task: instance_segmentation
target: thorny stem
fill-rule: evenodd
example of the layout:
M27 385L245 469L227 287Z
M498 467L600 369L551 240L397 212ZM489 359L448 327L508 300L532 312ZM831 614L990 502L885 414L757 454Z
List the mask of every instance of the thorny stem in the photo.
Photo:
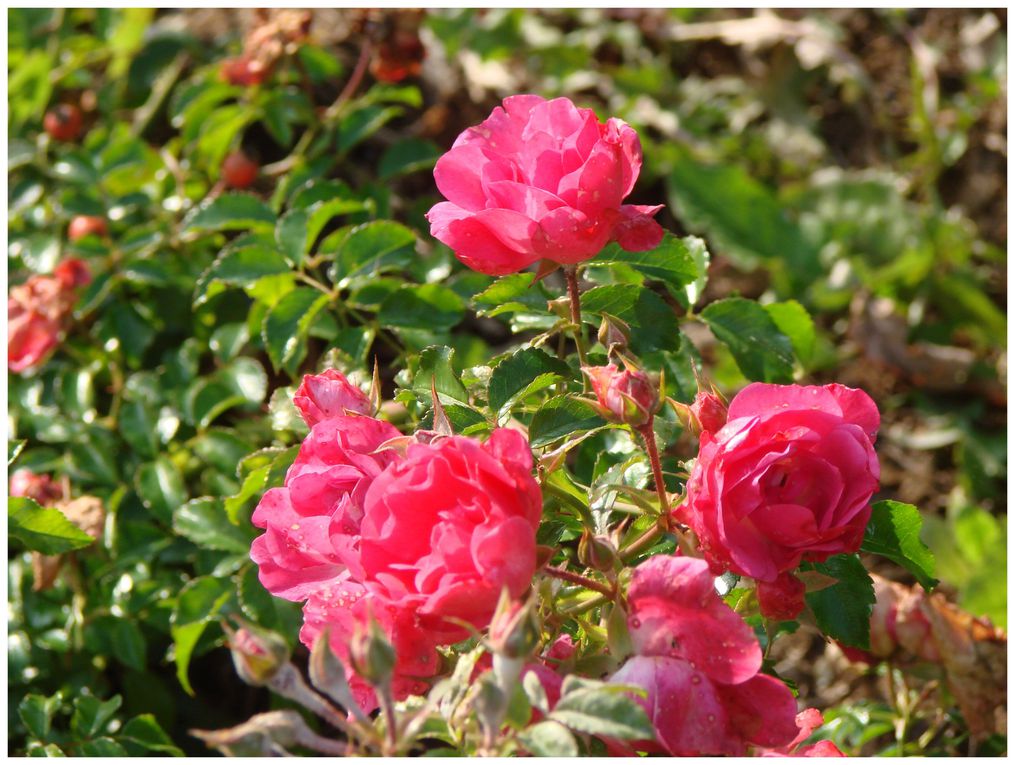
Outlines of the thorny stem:
M580 365L583 367L587 365L585 347L584 332L581 318L580 297L577 270L577 266L569 265L564 267L570 304L571 321L574 326L574 334Z
M351 726L339 711L308 686L294 665L290 663L285 663L267 684L269 688L284 697L297 702L321 717L351 740L355 735Z
M571 572L564 569L546 565L543 570L548 574L558 579L582 586L586 588L600 593L608 598L612 598L615 594L615 589L609 586L582 575Z

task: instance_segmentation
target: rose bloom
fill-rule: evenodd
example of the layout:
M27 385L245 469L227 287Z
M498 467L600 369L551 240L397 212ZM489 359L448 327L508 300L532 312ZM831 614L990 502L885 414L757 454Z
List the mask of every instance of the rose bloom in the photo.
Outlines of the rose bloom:
M699 559L660 555L647 560L635 569L628 595L628 626L635 654L609 679L612 683L638 686L648 693L638 698L656 728L658 745L667 753L675 756L720 755L742 756L749 746L776 747L788 745L797 733L795 700L789 690L780 680L760 673L762 654L753 630L717 595L707 562ZM639 742L636 749L657 751L657 746L649 742ZM621 746L613 745L616 753L632 754Z
M436 647L466 638L470 632L450 619L461 619L481 630L488 625L503 587L516 598L528 588L536 567L535 534L541 514L541 492L531 473L533 460L524 436L512 430L495 430L486 443L456 435L422 442L404 438L391 424L360 414L332 414L349 411L345 378L337 373L309 377L300 388L306 400L300 408L313 426L282 486L266 491L252 517L253 524L267 531L252 542L251 557L258 564L261 583L274 595L305 603L301 639L309 648L325 628L330 630L332 648L348 664L348 644L356 627L376 618L398 653L394 682L399 699L425 688L440 665ZM353 687L363 705L376 705L371 689L360 680Z
M632 191L643 161L637 132L616 117L600 123L591 109L580 109L565 97L547 100L533 94L508 97L484 122L463 132L434 168L436 185L447 200L436 205L427 213L432 236L449 246L465 265L484 274L501 275L516 272L543 258L562 264L575 264L594 256L613 239L628 251L653 249L662 238L662 228L651 218L662 206L622 205L622 200Z
M676 512L678 519L690 526L698 536L702 551L716 573L726 570L754 578L771 590L763 598L785 612L787 605L795 601L802 607L802 599L782 574L796 568L802 560L822 561L833 555L858 551L871 513L870 501L879 484L879 463L873 447L880 419L876 405L865 392L836 384L821 386L774 385L755 383L746 387L730 402L727 423L714 434L702 431L699 454L687 485L687 500Z

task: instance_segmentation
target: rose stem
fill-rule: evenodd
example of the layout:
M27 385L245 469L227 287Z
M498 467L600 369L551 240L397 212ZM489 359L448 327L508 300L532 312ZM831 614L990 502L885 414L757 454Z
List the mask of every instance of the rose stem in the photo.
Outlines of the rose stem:
M569 265L564 267L570 303L571 321L575 325L574 334L580 365L583 367L587 365L585 353L584 332L581 318L580 297L577 269L577 265Z
M615 593L613 588L590 578L559 568L547 565L543 570L548 574L556 578L576 584L600 593L608 598L612 598Z
M648 422L637 428L645 443L647 453L649 457L653 475L653 479L660 504L661 517L665 519L665 524L668 528L670 509L659 455L655 439L653 425L654 417L650 416Z

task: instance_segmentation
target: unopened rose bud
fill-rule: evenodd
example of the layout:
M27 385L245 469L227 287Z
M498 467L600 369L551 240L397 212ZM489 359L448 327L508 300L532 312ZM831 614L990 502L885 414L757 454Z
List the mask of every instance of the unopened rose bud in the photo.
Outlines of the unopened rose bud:
M381 687L391 682L396 661L395 649L376 621L371 620L368 626L356 625L349 649L349 657L353 668L362 678L375 687Z
M540 623L532 600L524 604L512 600L505 588L502 593L497 609L491 621L489 632L490 649L496 654L512 658L525 658L531 655L539 643L541 634Z
M625 423L634 427L640 427L649 423L658 409L660 402L658 389L643 370L629 370L620 371L614 364L601 367L583 367L582 371L589 377L602 414L611 421Z
M727 406L715 392L700 391L689 408L693 421L692 426L698 433L705 432L712 434L718 431L725 425L727 418Z
M774 621L787 621L795 619L803 609L805 604L804 597L806 587L803 582L788 572L784 572L773 582L758 582L757 589L757 594L760 610L763 616Z
M234 631L226 625L222 625L229 638L229 645L237 674L247 683L254 686L262 686L270 682L284 664L289 660L290 652L288 645L282 637L270 631L245 623L239 630Z
M579 541L578 552L578 558L581 563L602 572L614 571L619 559L615 545L606 537L591 534L586 530Z
M626 349L630 340L630 328L628 324L617 317L604 313L598 332L598 340L607 350L608 355L615 350L622 350Z

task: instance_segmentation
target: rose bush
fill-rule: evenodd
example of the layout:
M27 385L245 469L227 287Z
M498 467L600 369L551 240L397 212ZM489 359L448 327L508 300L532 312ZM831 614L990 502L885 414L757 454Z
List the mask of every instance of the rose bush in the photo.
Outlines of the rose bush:
M591 109L581 109L565 98L547 100L535 95L510 96L484 122L463 132L437 163L433 174L438 188L448 201L435 205L428 214L432 236L448 245L463 263L484 274L506 274L521 270L542 258L566 265L590 259L612 239L628 250L648 250L659 243L663 230L651 218L662 206L622 205L622 200L632 191L642 165L642 151L636 131L615 117L601 124Z
M796 613L803 605L802 592L781 576L797 567L801 561L822 561L835 554L856 552L860 546L871 510L870 501L879 484L880 467L873 447L879 424L878 408L865 392L835 384L823 386L782 386L757 383L748 386L730 401L727 422L717 433L702 432L699 453L687 485L687 499L676 511L677 517L697 533L702 551L716 572L730 571L757 579L763 589L762 602L776 604L781 617Z

